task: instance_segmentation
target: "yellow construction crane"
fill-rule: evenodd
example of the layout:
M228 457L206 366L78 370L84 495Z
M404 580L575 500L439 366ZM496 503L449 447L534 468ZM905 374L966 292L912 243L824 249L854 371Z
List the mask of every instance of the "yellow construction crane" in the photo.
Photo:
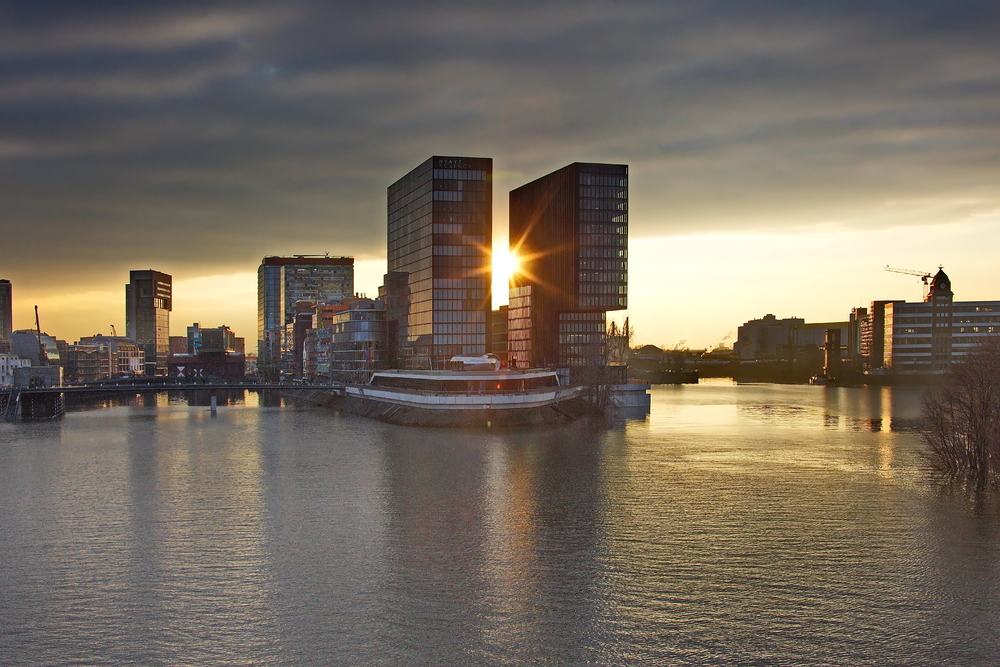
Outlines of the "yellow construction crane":
M885 271L911 275L919 277L924 285L928 285L933 277L933 273L908 269L897 268L893 268L886 265Z

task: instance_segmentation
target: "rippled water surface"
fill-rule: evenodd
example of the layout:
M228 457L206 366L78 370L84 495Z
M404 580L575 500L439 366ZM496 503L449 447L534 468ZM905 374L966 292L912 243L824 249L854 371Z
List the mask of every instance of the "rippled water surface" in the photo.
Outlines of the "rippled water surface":
M395 427L312 408L258 408L251 397L211 418L206 408L166 402L69 413L60 423L0 425L0 665L346 665L561 664L1000 665L1000 536L995 512L930 485L920 471L919 391L723 384L654 388L651 414L647 418L526 432L462 432Z

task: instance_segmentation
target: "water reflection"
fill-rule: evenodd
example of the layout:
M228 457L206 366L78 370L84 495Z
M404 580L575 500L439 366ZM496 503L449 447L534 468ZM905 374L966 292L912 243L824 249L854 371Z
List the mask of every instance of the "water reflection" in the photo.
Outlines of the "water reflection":
M542 431L465 432L395 427L318 409L233 406L211 419L206 409L171 402L71 413L60 424L0 424L0 618L0 664L589 664L996 664L1000 537L995 506L939 492L920 475L918 434L872 426L913 418L920 395L835 388L699 385L654 390L650 416L611 424L588 422Z
M796 386L785 388L774 385L741 385L736 403L738 409L744 416L779 427L808 427L819 426L827 430L880 431L886 426L895 431L916 432L920 426L920 406L923 390L909 388L895 389L884 387L853 388ZM773 400L780 395L782 402Z

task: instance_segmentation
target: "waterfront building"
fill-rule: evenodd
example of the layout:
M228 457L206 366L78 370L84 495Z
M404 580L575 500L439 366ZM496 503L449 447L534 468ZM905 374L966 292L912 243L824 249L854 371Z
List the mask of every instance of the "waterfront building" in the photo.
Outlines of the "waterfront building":
M297 255L285 257L273 256L264 257L258 269L258 366L262 375L275 378L279 372L291 373L295 370L294 327L297 302L336 302L354 294L354 259L350 257L336 257L312 255ZM301 361L301 347L298 357Z
M70 345L67 350L63 366L65 383L78 384L98 381L109 377L108 368L110 367L108 356L101 346L78 343L74 345Z
M316 307L311 330L307 333L304 344L303 377L312 381L327 381L333 379L343 379L347 373L352 374L351 379L367 379L367 372L386 367L386 314L384 300L355 297L338 304L321 304Z
M0 353L9 348L9 343L10 335L13 331L12 322L12 286L10 281L5 279L0 279L0 345L5 349L0 349Z
M43 331L40 337L36 329L23 329L14 331L10 335L10 342L11 354L29 360L31 366L61 366L61 359L56 339ZM38 343L41 339L41 347Z
M735 355L740 361L766 361L789 360L813 354L826 347L828 330L837 330L836 341L848 341L850 322L842 322L806 323L804 319L795 317L778 319L772 314L767 314L762 318L748 321L738 327L736 344L734 349ZM838 359L842 354L842 350L838 350Z
M209 378L244 379L246 370L245 341L225 325L213 328L204 328L198 322L187 327L184 350L171 353L168 363L170 378L190 380Z
M511 279L508 315L508 357L519 366L573 366L604 365L606 312L627 309L628 165L584 163L573 163L510 192L510 247L518 257L519 267Z
M93 379L101 379L142 376L151 368L145 357L145 350L129 337L113 336L97 334L92 336L81 338L75 345L70 347L66 376L68 381L83 382ZM91 352L96 352L96 356L92 359ZM93 373L97 377L89 377Z
M14 380L14 369L28 367L31 365L31 361L12 354L0 354L0 386L9 386L13 384Z
M187 327L185 340L186 344L185 349L177 351L197 355L197 354L218 352L235 353L241 355L245 354L245 339L237 336L227 325L211 328L202 328L199 322Z
M386 333L385 305L377 299L359 298L349 301L346 309L334 315L330 328L329 362L331 371L352 372L357 373L383 368Z
M884 315L874 317L872 328L880 327L883 333L880 363L872 362L873 369L880 367L893 374L906 375L943 373L953 361L964 356L977 346L1000 334L1000 301L955 301L950 278L940 269L931 279L923 302L884 301Z
M492 303L491 285L492 263L492 158L432 156L387 188L388 262L385 291L390 322L389 329L396 337L390 347L400 366L408 368L442 368L453 355L483 355L490 349L489 326Z
M172 309L172 276L158 271L150 270L132 270L130 274L130 282L126 286L126 336L136 343L145 354L146 375L166 375L169 352L169 314Z

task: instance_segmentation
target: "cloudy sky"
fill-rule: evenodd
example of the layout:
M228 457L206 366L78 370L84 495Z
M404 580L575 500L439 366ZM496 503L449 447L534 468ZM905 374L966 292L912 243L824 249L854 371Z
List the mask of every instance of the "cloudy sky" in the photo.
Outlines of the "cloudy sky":
M882 271L886 264L929 271L943 263L960 299L1000 298L1000 2L892 2L420 2L4 2L0 2L0 276L15 282L15 327L32 326L32 305L40 304L44 330L69 340L124 324L123 286L130 268L153 268L173 274L175 283L174 334L196 320L207 326L226 324L255 339L255 268L265 254L324 253L358 258L357 290L374 294L385 266L385 188L432 153L494 157L496 242L506 241L508 190L573 161L619 162L630 165L630 316L640 343L714 345L745 320L770 312L817 321L845 319L851 306L882 298L920 299L918 279Z

